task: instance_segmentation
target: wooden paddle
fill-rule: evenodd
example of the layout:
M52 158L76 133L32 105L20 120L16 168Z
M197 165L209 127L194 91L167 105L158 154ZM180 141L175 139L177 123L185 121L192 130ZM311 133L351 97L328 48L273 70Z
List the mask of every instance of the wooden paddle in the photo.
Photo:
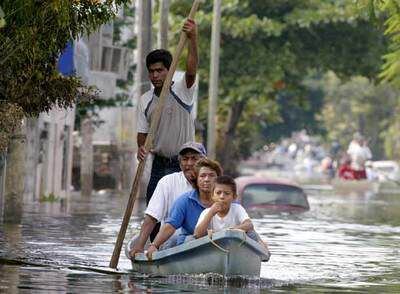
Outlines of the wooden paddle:
M153 141L155 132L157 129L160 121L161 113L165 103L165 99L169 91L174 73L176 69L179 58L187 42L187 38L186 33L182 31L180 37L178 45L174 54L172 62L162 88L156 109L150 124L150 129L145 141L144 148L147 150L151 150L153 146ZM140 180L142 176L145 165L145 159L141 161L140 160L136 173L127 205L123 219L117 239L111 259L109 266L111 268L117 268L121 250L131 215L138 191ZM197 10L201 0L194 0L188 18L193 19Z

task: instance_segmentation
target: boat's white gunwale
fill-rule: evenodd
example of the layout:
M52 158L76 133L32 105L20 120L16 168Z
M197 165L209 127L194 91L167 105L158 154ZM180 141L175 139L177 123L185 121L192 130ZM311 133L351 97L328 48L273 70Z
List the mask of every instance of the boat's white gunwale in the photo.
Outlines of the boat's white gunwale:
M158 251L153 254L152 260L148 260L147 256L143 253L140 253L135 256L134 262L143 263L141 262L148 263L159 262L170 257L174 255L180 254L208 244L210 243L210 239L207 235L206 237L199 238L168 249ZM246 246L252 250L257 254L261 256L266 257L266 255L263 247L257 242L248 237L243 231L235 230L226 230L217 232L212 235L212 241L217 242L220 240L228 239L235 240L239 243L244 243L240 246ZM222 249L220 253L223 253Z

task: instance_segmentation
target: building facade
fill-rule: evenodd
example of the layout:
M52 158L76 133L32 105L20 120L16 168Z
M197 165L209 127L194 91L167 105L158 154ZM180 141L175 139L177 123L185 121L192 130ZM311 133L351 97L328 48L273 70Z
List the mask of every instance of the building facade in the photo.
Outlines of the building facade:
M73 138L75 115L75 107L68 109L60 109L55 107L47 113L41 113L38 118L27 120L27 127L26 138L27 142L26 157L26 166L25 187L24 200L28 201L44 199L49 196L57 198L68 198L73 188L71 184L72 180ZM77 75L87 84L89 72L88 50L86 44L81 40L69 43L59 60L58 69L64 75Z

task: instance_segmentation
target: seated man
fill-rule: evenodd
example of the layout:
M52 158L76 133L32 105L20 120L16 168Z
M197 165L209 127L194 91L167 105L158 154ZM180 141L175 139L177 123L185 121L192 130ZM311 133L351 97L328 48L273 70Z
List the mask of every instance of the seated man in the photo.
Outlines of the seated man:
M179 151L178 159L180 165L181 171L164 176L158 183L146 210L144 219L139 236L135 238L128 244L129 256L132 259L136 253L144 251L144 247L152 231L158 222L164 223L169 213L173 203L179 196L188 191L193 190L193 183L195 180L194 166L197 161L206 155L204 146L200 143L193 142L189 142L182 145ZM133 244L132 248L129 247Z
M147 257L151 260L152 253L156 251L174 234L176 230L181 229L177 242L178 245L184 242L187 237L193 235L194 230L201 212L206 208L210 207L213 203L211 195L215 179L222 174L222 169L219 163L215 161L205 158L201 158L194 167L196 179L195 189L185 193L178 198L173 205L170 215L160 230L153 242L149 247L147 253Z

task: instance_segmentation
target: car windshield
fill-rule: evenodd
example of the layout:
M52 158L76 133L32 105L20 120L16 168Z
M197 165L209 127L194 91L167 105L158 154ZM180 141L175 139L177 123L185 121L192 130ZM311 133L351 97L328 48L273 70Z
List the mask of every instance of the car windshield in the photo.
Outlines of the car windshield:
M243 206L249 206L270 204L275 205L291 205L305 207L309 207L304 193L300 188L286 185L274 184L252 184L245 187L243 194L242 201Z

